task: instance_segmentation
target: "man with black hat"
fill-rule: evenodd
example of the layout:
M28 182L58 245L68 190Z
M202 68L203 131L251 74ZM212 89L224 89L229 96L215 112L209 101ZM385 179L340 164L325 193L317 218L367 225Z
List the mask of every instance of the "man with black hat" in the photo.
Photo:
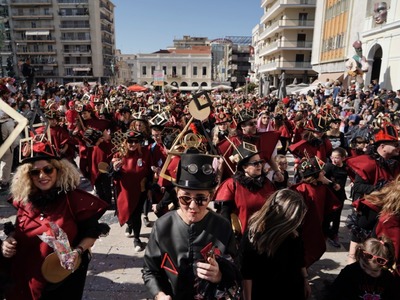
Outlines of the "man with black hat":
M236 257L235 239L229 222L208 208L214 189L217 184L215 171L213 167L213 157L197 153L183 153L178 168L177 178L175 183L179 202L179 209L166 214L156 221L149 239L144 258L143 278L144 282L154 299L214 299L218 292L230 290L232 294L236 294L240 280L235 265L226 257Z

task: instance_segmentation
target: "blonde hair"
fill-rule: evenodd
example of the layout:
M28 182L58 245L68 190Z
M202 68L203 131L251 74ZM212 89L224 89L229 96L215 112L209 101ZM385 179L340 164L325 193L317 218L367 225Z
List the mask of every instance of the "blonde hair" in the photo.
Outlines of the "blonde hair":
M12 183L10 188L11 194L14 200L25 203L28 201L30 195L31 195L37 191L37 189L33 184L32 180L28 172L32 169L33 163L26 163L19 166L14 176L13 175ZM51 165L57 169L57 178L55 186L59 188L65 192L70 191L76 189L79 184L80 180L80 174L77 168L70 162L66 159L57 160L55 159L47 160Z
M366 199L373 204L381 207L380 215L385 213L393 215L400 215L400 203L399 199L400 193L400 174L395 179L386 185L379 191L375 191L368 195L365 195L365 199Z

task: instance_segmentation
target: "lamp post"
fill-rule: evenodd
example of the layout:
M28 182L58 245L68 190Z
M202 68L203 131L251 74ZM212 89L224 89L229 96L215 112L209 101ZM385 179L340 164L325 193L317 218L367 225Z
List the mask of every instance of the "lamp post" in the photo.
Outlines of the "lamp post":
M248 96L248 84L250 80L250 75L247 75L245 78L245 96L246 100Z

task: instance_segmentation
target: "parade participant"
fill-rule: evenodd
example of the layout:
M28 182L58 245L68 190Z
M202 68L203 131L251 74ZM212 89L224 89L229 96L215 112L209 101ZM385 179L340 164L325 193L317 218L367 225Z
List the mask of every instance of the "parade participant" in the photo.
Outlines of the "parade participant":
M215 171L212 166L213 162L213 157L193 151L182 154L175 184L179 201L179 209L168 213L155 221L144 256L143 280L151 295L155 299L213 299L225 291L230 291L236 298L240 281L237 269L232 260L236 257L235 239L231 227L228 222L208 208L214 189L217 184Z
M231 120L230 116L223 112L218 112L215 116L215 125L212 130L211 133L212 138L212 142L215 146L219 143L224 141L226 136L227 137L229 138L235 135L235 131L231 128Z
M143 116L138 116L140 117L133 118L133 119L129 126L129 130L133 130L141 133L142 137L142 146L148 146L150 143L150 134L151 136L150 126L148 120Z
M132 112L130 108L131 107L125 106L120 109L119 110L119 115L118 117L116 126L123 132L125 133L129 128L130 125L132 121Z
M104 132L104 130L110 129L111 123L107 120L99 119L93 115L93 108L89 105L83 105L80 112L80 116L77 117L79 121L74 131L74 134L77 139L79 143L79 156L80 158L79 163L79 167L84 177L90 180L91 176L90 172L91 166L92 147L87 147L86 142L82 140L82 138L86 129L90 128Z
M318 157L302 158L299 172L302 178L301 182L292 186L291 189L300 193L303 197L308 209L303 224L302 236L304 241L305 255L305 264L307 268L320 259L326 249L326 245L325 240L328 232L326 224L327 216L340 207L339 201L328 185L334 184L324 176L323 166L324 164Z
M263 111L259 113L257 120L257 132L263 132L272 131L274 130L271 119L270 114L268 111Z
M354 256L357 243L363 242L367 238L370 236L375 236L380 237L385 236L391 239L394 244L396 261L398 266L400 265L400 204L398 200L400 193L400 174L395 179L382 188L381 190L375 191L361 199L360 199L352 203L356 210L352 215L353 223L347 224L351 231L351 238L349 250L348 261L349 263L354 262L355 257ZM397 269L398 275L400 275L400 269Z
M344 148L346 148L346 143L344 133L339 130L341 122L341 119L335 116L331 116L333 117L329 120L329 128L327 132L326 131L326 136L329 140L331 142L332 148L333 149L335 149L339 147Z
M335 184L333 190L334 193L340 202L341 203L340 207L336 210L329 216L328 223L329 228L328 231L328 239L329 243L335 247L340 248L340 245L338 236L340 224L340 220L341 214L343 208L344 202L347 198L345 188L348 175L347 169L345 161L347 155L346 150L340 147L333 150L330 159L331 162L327 162L324 166L325 177L331 181Z
M285 115L281 113L277 113L274 117L274 130L278 132L280 135L279 140L281 144L280 150L279 148L277 152L279 154L286 155L288 149L289 143L292 137L290 130L286 124L285 120L283 120L287 117Z
M163 126L161 125L151 125L151 137L154 142L148 146L150 151L152 164L151 168L153 173L151 187L145 202L143 209L143 221L146 227L150 227L151 225L148 217L148 213L152 210L152 205L158 203L162 198L163 194L161 188L157 183L161 169L165 162L167 157L167 150L163 142L163 134L162 136Z
M252 214L260 209L264 205L266 198L276 190L273 184L268 178L263 168L265 161L261 158L256 146L249 143L244 142L236 148L231 158L236 164L236 171L234 175L221 183L216 192L214 199L216 203L221 205L221 213L225 218L233 223L232 225L240 228L235 228L235 233L239 236L243 234L247 228L248 221ZM235 222L238 217L239 222Z
M45 115L48 120L50 128L51 142L54 146L56 150L62 158L68 159L71 163L75 164L74 160L76 156L76 147L75 149L76 144L69 134L67 130L59 124L59 115L57 111L48 110Z
M353 157L365 154L367 150L368 140L363 137L356 137L352 139L350 143L350 157Z
M278 166L279 170L282 174L284 179L282 182L274 182L276 188L279 189L288 188L286 187L291 186L291 183L287 182L289 181L289 174L287 170L288 164L288 162L286 156L281 154L279 154L274 157L275 161Z
M151 161L150 152L147 147L142 147L143 135L138 131L128 130L126 134L127 138L125 144L126 153L116 153L112 161L114 172L114 179L116 190L116 194L117 214L120 225L127 224L125 234L128 238L133 232L134 238L133 243L136 252L144 250L144 245L140 239L140 233L142 224L141 217L143 206L147 196L148 182L151 182Z
M399 155L399 147L398 134L396 128L391 124L384 122L381 129L374 135L374 143L369 147L368 154L358 156L347 159L347 165L355 174L352 199L356 200L373 191L382 188L387 183L393 180L400 172L399 162L394 158Z
M270 196L260 210L254 213L250 219L248 228L242 240L240 249L241 271L243 278L244 300L253 299L265 299L266 291L271 299L307 299L311 293L311 288L308 281L308 274L305 265L303 244L299 228L307 211L307 207L301 195L294 191L287 189L277 191ZM285 289L276 289L283 281L287 283ZM265 270L265 272L255 272L255 270Z
M85 284L86 273L90 259L89 250L100 235L108 233L109 227L105 224L99 224L98 220L105 211L107 204L98 198L77 188L80 177L78 170L69 162L56 156L50 144L40 142L33 145L33 156L26 158L18 168L13 178L11 189L12 202L18 211L16 216L15 227L3 243L1 250L3 256L9 260L11 267L11 286L6 292L6 299L28 300L33 299L81 299ZM72 273L64 280L59 283L54 284L47 282L42 272L42 265L46 260L46 256L53 252L52 248L37 236L49 231L49 221L57 224L66 234L73 250L72 254L74 258ZM78 266L79 256L82 261Z
M85 131L84 135L84 139L88 146L92 147L91 164L91 183L94 188L96 193L98 197L106 202L111 206L112 198L111 178L107 172L108 168L100 169L99 165L102 163L108 165L111 163L112 155L112 150L114 146L111 142L111 137L107 130L103 132L90 128Z
M325 163L332 152L332 145L325 133L327 129L327 121L324 117L312 115L305 127L305 130L302 137L302 140L296 143L289 146L289 151L295 156L301 158L305 157L305 152L310 157L316 156Z
M326 300L347 299L400 299L399 285L395 277L391 272L395 260L393 243L390 239L383 237L381 239L369 238L364 242L357 245L355 255L355 262L345 267L336 278L329 290L327 294Z
M70 134L72 134L73 131L76 127L78 123L78 111L76 111L75 106L75 102L71 100L68 104L69 108L65 113L65 116L67 128Z

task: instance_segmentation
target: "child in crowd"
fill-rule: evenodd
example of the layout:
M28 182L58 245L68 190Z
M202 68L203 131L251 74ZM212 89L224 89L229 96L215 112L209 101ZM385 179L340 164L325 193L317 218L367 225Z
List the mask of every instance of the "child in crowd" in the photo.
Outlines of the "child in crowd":
M331 213L327 220L326 224L328 232L328 242L333 246L340 249L340 245L338 235L340 224L340 218L343 207L344 202L347 198L345 190L346 183L348 175L346 165L344 161L346 157L346 150L340 147L336 147L338 148L334 149L330 158L331 162L327 162L324 166L325 176L327 178L334 183L333 187L334 193L342 205L336 210Z
M392 267L395 261L394 247L392 241L386 237L382 237L382 239L370 238L363 243L357 245L355 256L357 261L347 266L340 272L327 293L326 300L335 299L400 299L399 291L400 287L397 282L397 278L392 274Z
M291 186L291 183L289 183L289 174L287 170L288 164L286 156L282 154L279 154L275 156L275 161L278 167L284 178L285 179L281 182L275 182L275 187L278 189L283 189Z

